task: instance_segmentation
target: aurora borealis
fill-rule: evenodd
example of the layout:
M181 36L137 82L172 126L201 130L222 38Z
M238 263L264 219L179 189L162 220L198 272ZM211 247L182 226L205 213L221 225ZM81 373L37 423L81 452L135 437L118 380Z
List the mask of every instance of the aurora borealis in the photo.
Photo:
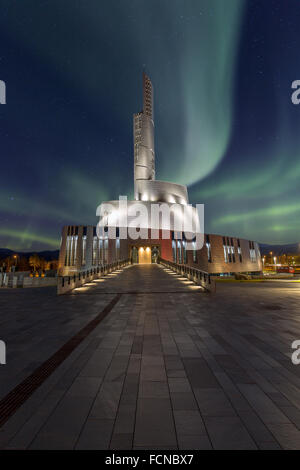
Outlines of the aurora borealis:
M154 99L157 178L188 185L191 203L205 203L205 228L207 232L243 237L266 243L292 243L300 241L300 107L291 103L291 83L299 78L300 5L298 0L104 0L0 0L0 79L6 82L7 104L0 107L1 167L0 206L0 246L19 250L59 248L61 226L69 224L96 224L96 207L102 201L133 194L133 164L132 115L141 108L142 71L145 66L154 84Z

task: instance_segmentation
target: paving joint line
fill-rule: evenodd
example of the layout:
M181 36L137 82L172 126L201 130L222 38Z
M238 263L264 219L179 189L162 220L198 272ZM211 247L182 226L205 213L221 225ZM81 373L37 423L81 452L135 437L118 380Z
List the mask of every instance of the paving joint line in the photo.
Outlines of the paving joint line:
M95 318L82 328L47 360L36 369L26 378L6 395L0 402L0 429L11 417L33 394L45 381L64 361L100 323L110 312L121 298L122 294L118 293Z

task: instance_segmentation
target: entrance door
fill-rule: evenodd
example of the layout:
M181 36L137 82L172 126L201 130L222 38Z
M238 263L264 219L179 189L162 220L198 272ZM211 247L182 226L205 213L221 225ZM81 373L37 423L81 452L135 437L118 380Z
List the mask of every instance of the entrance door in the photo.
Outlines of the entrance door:
M143 248L145 247L140 247L139 250L139 264L151 264L151 248L149 247Z
M132 263L134 263L134 264L139 262L138 251L137 247L134 246L132 249Z

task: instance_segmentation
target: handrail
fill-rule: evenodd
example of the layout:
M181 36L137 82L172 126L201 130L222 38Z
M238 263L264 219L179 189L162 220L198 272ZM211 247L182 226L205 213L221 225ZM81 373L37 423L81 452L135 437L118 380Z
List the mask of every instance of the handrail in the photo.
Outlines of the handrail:
M81 286L87 282L99 277L104 276L114 270L127 265L131 262L128 258L124 260L121 260L111 263L92 268L87 270L81 271L75 274L63 276L58 276L57 289L57 294L60 295L68 292L72 290L77 287Z
M174 262L166 260L162 258L159 258L158 261L161 264L168 267L174 271L192 280L197 284L201 285L204 289L211 292L215 292L216 288L216 284L214 280L209 273L194 267L183 264L174 263Z

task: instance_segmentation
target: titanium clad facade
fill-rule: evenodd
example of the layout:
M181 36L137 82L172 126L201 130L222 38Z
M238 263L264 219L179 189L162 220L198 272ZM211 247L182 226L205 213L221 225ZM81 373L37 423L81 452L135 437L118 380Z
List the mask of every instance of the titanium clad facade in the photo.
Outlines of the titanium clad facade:
M141 193L139 193L139 189L138 182L146 181L155 179L155 162L154 139L153 103L153 87L149 78L144 72L143 77L143 111L134 115L133 120L134 155L134 191L136 200L141 200Z

